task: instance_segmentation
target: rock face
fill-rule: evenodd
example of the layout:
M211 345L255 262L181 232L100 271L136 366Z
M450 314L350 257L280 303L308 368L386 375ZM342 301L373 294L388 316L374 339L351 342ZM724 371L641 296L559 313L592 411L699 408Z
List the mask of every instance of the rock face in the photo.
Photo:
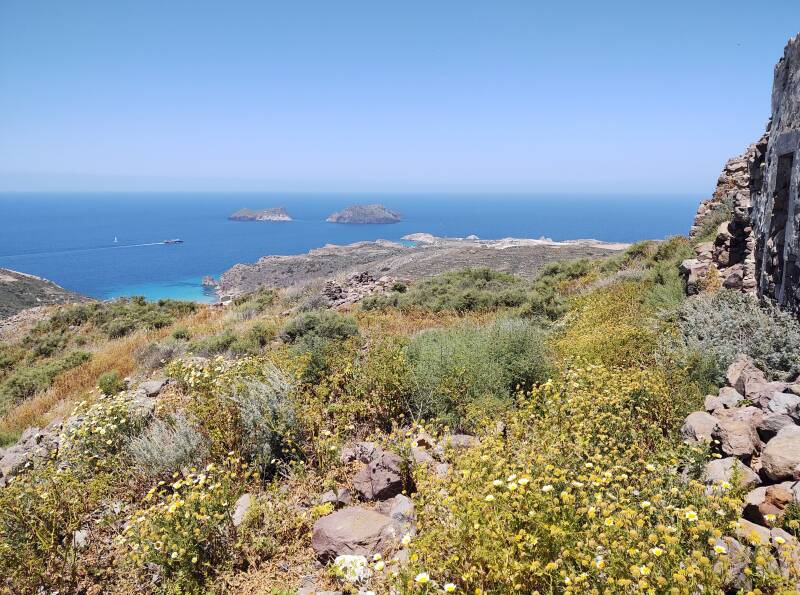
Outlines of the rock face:
M292 221L291 217L282 206L277 208L271 208L260 210L254 210L247 208L240 209L228 217L229 220L238 221Z
M31 307L86 301L90 299L75 293L71 292L48 280L8 269L0 268L0 319L7 318Z
M337 223L360 224L384 224L397 223L402 220L402 216L397 212L391 210L380 204L370 204L366 205L352 205L340 211L333 213L325 221Z
M719 224L713 241L697 245L695 258L686 260L681 267L686 280L688 293L695 293L709 286L718 286L760 295L774 300L784 308L800 313L800 211L797 207L800 182L800 34L789 41L774 73L771 116L765 134L742 154L726 163L712 198L700 204L692 229L692 235L697 235L720 217L720 213L729 213L731 218Z
M700 204L689 235L695 237L706 232L709 225L721 217L730 216L718 224L712 241L698 244L695 249L695 258L684 261L681 268L687 283L688 293L696 293L714 282L726 288L753 294L756 286L755 274L754 246L750 221L751 199L751 184L760 174L760 165L763 160L765 137L748 147L743 154L731 159L725 164L712 197Z

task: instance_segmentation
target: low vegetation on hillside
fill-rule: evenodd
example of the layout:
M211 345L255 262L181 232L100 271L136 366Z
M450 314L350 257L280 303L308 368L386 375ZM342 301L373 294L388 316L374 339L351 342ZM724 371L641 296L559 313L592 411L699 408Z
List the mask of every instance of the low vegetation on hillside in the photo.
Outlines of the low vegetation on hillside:
M693 593L722 591L730 562L717 544L740 514L743 491L735 487L708 493L698 474L710 455L705 448L685 446L677 433L686 414L699 408L737 352L749 353L774 378L794 377L800 353L798 322L754 300L724 291L686 299L677 265L693 249L685 237L643 243L613 257L552 264L533 282L484 269L450 272L368 298L346 314L322 308L293 309L280 293L265 290L239 299L226 308L207 308L179 302L133 299L63 308L19 340L0 345L0 432L8 445L29 426L41 427L67 417L58 449L8 478L0 494L0 589L9 593L294 593L309 579L318 587L355 593L365 583L333 563L317 566L310 538L313 525L336 507L320 495L352 483L362 463L342 456L356 441L371 441L406 462L411 479L403 486L416 507L416 529L403 537L405 563L378 557L366 561L371 591L414 593ZM443 472L408 457L420 433L442 441L456 432L477 437L472 448L443 450ZM778 573L765 550L744 563L752 592L790 592L797 578ZM140 381L170 377L156 399L135 392ZM245 515L236 511L243 493L251 499Z

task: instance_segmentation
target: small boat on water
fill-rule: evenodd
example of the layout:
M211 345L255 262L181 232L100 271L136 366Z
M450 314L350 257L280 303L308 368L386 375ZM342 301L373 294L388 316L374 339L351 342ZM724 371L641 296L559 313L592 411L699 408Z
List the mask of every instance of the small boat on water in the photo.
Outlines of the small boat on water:
M177 239L168 239L163 241L164 244L179 244L183 243L183 239L179 239L175 238Z

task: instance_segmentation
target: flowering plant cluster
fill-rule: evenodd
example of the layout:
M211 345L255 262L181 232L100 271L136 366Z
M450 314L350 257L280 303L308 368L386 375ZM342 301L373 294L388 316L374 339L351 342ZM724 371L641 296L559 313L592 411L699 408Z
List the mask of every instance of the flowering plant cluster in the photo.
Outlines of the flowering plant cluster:
M65 443L58 456L99 468L113 468L113 456L123 448L129 437L142 427L144 419L133 412L130 398L124 394L111 397L103 397L91 404L85 400L80 402L73 411L73 419L78 420L64 431Z
M215 570L214 566L233 539L232 512L243 485L250 475L245 465L237 458L231 455L220 466L212 462L202 470L184 474L174 473L172 483L161 481L148 492L143 501L150 506L133 513L117 541L131 564L140 568L152 564L158 566L168 580L179 580L181 584L202 584L206 576Z
M456 469L444 479L447 496L442 498L442 481L421 473L417 479L420 500L419 535L412 545L411 568L399 577L403 589L419 589L418 577L452 581L467 592L602 592L689 593L724 587L727 569L740 561L731 559L721 538L733 533L741 505L740 494L726 488L707 494L704 486L675 472L684 466L685 451L669 447L671 440L656 423L668 398L657 371L611 369L600 366L586 366L568 371L561 380L549 382L527 394L522 408L508 422L504 432L486 436L479 445L454 461ZM748 572L755 584L778 586L783 579L765 556L756 555Z

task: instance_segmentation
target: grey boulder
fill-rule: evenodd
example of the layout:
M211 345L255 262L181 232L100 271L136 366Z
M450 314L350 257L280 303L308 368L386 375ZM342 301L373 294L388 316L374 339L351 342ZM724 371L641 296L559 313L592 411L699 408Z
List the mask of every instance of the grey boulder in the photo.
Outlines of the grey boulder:
M788 414L782 413L772 413L764 416L760 422L756 427L757 432L761 440L766 443L774 437L783 427L794 425L794 420Z
M152 380L141 383L138 388L146 396L150 398L157 396L168 382L168 379L155 379L157 380Z
M703 480L709 484L721 484L725 482L729 483L733 485L737 482L741 487L748 488L755 486L761 483L757 474L734 457L713 460L706 465L703 475Z
M752 418L748 419L733 417L719 419L712 434L712 438L718 441L721 452L729 456L734 456L748 460L758 450L760 443ZM760 414L757 419L760 423Z
M712 438L712 434L717 424L718 419L708 413L698 411L689 414L681 428L681 436L686 443L693 443L710 442Z
M767 476L774 481L779 481L789 479L796 479L795 470L800 463L800 426L788 425L780 429L776 436L769 441L763 451L761 459L762 467Z

